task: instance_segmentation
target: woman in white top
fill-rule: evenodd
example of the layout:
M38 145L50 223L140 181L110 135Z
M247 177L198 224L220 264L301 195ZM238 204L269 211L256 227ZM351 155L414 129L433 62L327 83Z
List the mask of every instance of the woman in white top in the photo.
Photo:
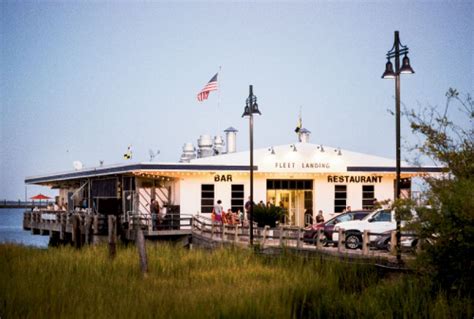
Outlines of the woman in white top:
M214 205L214 209L215 217L216 221L221 222L222 220L222 216L223 208L221 204L222 203L221 200L218 200L216 205Z

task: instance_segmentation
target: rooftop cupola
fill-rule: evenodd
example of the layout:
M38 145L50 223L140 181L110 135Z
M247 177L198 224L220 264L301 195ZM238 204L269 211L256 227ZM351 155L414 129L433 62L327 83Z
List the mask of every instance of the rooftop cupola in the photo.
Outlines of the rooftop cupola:
M302 143L308 143L311 132L305 128L301 128L299 131L299 141Z

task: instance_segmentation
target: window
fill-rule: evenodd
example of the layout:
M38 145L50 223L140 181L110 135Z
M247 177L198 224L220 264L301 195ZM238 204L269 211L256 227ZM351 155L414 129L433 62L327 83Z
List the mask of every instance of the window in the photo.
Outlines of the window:
M335 213L339 213L343 211L346 207L347 193L347 186L345 185L335 185L335 192L334 211Z
M343 215L336 218L337 222L337 223L349 221L353 220L353 215L351 214L343 214Z
M313 207L313 200L312 191L304 191L304 207L306 210L314 208Z
M234 184L236 185L231 185L231 209L233 212L237 212L239 210L243 212L244 210L244 185L240 184Z
M201 212L204 213L211 213L214 205L214 185L212 184L205 184L201 185Z
M92 181L91 189L91 193L92 197L113 198L117 198L117 189L118 179L116 178L110 178L106 179L102 179Z
M377 213L372 217L372 221L375 222L390 222L391 220L391 212L388 210L384 210Z
M313 188L313 181L311 180L276 180L268 179L267 182L267 190L276 189L289 189L308 190L312 190Z
M374 185L363 185L362 188L362 208L365 209L369 209L369 210L374 208L374 198L375 200L374 191Z

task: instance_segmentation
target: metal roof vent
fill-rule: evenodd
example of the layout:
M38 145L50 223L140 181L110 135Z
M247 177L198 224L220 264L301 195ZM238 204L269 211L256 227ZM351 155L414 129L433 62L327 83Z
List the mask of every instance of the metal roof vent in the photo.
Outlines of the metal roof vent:
M215 136L214 139L214 155L224 154L224 142L222 137L220 136Z
M183 144L183 152L180 158L180 162L190 162L190 160L196 158L196 152L195 148L192 143L188 143L190 142Z
M226 153L232 153L236 152L236 134L239 131L232 127L230 127L223 131L226 133L226 146L227 148Z
M209 135L201 135L197 142L198 142L198 147L199 147L197 156L198 158L202 158L212 156L214 155L213 144L212 137Z

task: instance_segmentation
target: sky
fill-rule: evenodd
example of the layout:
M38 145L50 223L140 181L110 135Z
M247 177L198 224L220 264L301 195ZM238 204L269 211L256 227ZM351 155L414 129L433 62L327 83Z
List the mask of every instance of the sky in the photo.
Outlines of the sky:
M310 142L395 159L395 118L389 111L394 109L395 84L393 80L382 80L387 51L392 48L395 29L399 31L402 44L408 46L411 64L416 73L401 77L401 100L405 106L416 109L429 105L444 107L446 91L452 86L462 93L473 93L474 39L474 4L467 1L392 1L240 2L80 2L1 2L0 25L0 179L0 199L24 199L40 192L54 196L56 191L29 185L25 190L24 177L71 170L73 161L81 161L86 167L124 163L123 155L130 143L133 147L133 162L149 161L149 149L160 150L156 162L177 162L185 142L195 143L201 134L224 135L223 130L230 126L237 128L237 150L248 150L249 138L248 120L241 118L251 83L262 114L254 119L254 148L293 143L297 138L294 131L301 108L304 127L312 131ZM198 103L196 95L218 70L220 92L211 92L208 100ZM410 144L414 139L406 121L402 121L403 144ZM410 154L402 150L402 159L410 159Z

